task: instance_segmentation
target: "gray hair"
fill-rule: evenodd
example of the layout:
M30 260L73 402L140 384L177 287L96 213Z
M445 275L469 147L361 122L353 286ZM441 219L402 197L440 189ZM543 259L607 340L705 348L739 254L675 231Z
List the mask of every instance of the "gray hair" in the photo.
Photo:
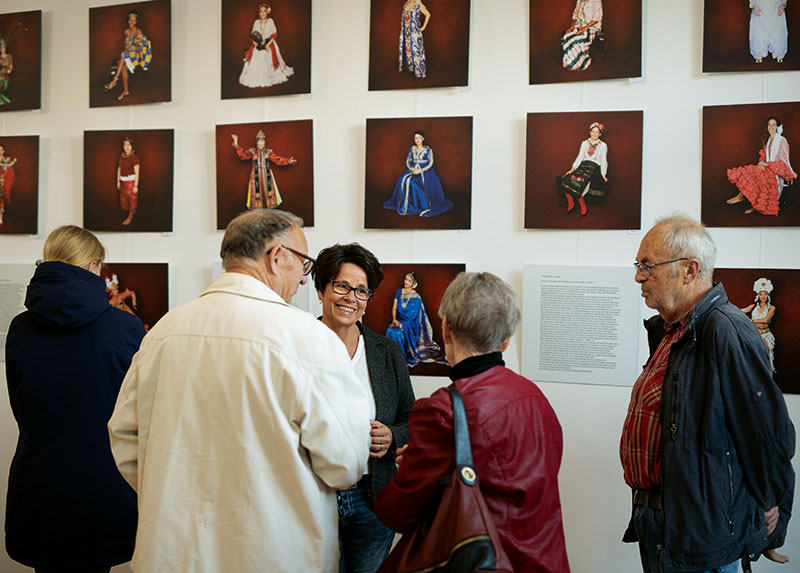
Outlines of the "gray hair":
M263 255L266 247L270 242L285 238L294 227L303 227L303 220L289 212L272 209L255 209L239 215L228 224L221 244L220 255L223 265L227 269L229 265L242 258L257 259Z
M446 317L449 328L454 338L462 345L474 352L482 354L500 350L504 342L512 336L521 318L516 295L512 288L500 278L490 273L469 273L461 272L446 289L440 304L438 313L441 318Z
M707 280L712 281L717 251L714 241L703 224L681 213L656 219L654 227L665 226L666 230L664 237L664 246L670 258L680 258L684 257L698 260L700 264L699 275Z

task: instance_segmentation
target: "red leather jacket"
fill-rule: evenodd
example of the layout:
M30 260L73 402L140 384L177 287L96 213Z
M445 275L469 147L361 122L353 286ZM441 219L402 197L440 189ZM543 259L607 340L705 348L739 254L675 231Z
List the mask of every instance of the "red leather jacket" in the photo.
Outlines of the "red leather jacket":
M557 477L562 455L562 431L554 411L541 391L535 384L504 367L499 353L469 358L456 365L450 376L469 375L453 381L463 398L470 430L473 458L482 491L514 570L528 572L569 572L563 529ZM400 533L409 532L440 498L442 477L450 475L455 466L451 399L445 389L439 389L431 397L416 401L409 418L410 441L397 474L378 496L374 506L375 513L386 526Z

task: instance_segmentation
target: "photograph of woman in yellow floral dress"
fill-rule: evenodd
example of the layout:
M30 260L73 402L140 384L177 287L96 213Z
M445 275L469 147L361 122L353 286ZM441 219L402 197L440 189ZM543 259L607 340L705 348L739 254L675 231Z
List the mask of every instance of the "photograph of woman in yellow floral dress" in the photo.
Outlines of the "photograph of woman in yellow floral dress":
M127 16L127 27L124 32L124 48L118 61L116 71L112 80L103 87L107 91L111 91L118 83L121 76L124 89L117 99L121 101L130 94L129 89L129 74L135 73L137 67L146 72L152 60L152 51L151 42L138 26L139 14L132 10Z

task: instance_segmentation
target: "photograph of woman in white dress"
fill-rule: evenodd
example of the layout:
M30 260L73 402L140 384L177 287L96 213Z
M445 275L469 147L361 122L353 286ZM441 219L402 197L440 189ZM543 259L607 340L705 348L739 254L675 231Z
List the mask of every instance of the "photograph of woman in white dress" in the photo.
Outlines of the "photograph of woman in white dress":
M775 314L776 309L771 303L771 294L774 288L772 282L766 278L759 278L754 282L753 290L756 294L753 304L740 309L745 313L750 315L752 321L758 330L768 351L770 364L773 372L775 372L774 359L775 337L771 331L769 325Z
M777 63L782 63L788 49L788 31L785 12L787 0L748 0L751 11L749 31L750 53L757 64L762 63L764 58L771 54Z
M259 4L259 18L254 21L250 34L251 46L245 54L243 67L239 80L240 84L251 88L266 87L287 82L290 76L294 74L293 68L286 65L277 42L277 28L272 18L270 18L271 8L268 4Z

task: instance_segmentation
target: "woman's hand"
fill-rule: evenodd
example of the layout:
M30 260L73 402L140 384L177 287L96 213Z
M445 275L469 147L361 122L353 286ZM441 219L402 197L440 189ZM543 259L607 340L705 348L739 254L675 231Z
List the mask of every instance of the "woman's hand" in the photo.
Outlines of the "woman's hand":
M608 181L607 177L603 176L604 182L606 182L607 184Z
M753 11L756 17L760 17L761 12L759 7L756 4L753 8Z
M238 135L236 134L231 134L232 139L234 148L235 147L238 147Z
M393 436L391 430L383 424L374 420L370 420L371 429L370 433L371 437L370 454L369 454L371 458L382 458L386 453L393 440Z
M396 450L396 454L395 461L396 465L399 467L402 462L403 457L404 453L408 447L408 443Z
M119 180L117 180L116 186L117 190L120 190L121 188L121 184Z
M400 322L398 320L394 319L392 322L392 325L399 328L402 328L402 326Z
M778 10L778 15L779 17L783 15L785 11L785 7L786 5L787 4L783 3L779 5ZM788 562L788 556L786 559L787 559Z

